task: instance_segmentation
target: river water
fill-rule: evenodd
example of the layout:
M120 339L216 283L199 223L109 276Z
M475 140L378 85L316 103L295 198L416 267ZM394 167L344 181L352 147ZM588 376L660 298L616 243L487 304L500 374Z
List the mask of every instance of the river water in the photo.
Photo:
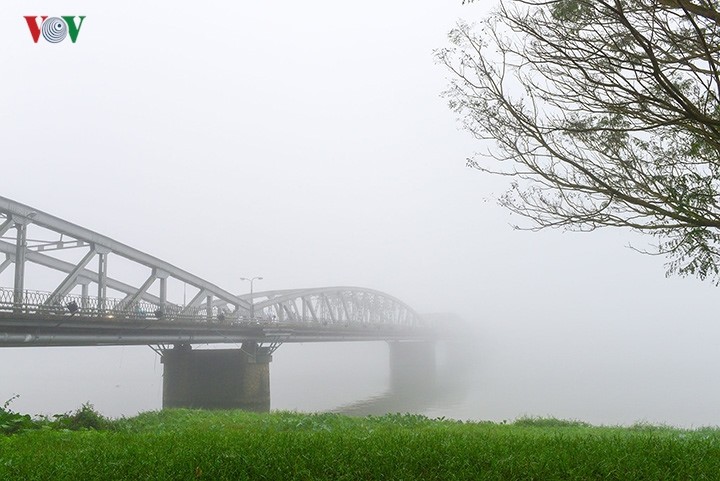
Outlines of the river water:
M393 384L390 378L388 345L383 342L285 344L275 352L271 366L271 404L273 410L328 411L356 414L381 414L385 412L413 412L429 416L471 420L511 420L523 416L547 416L581 420L595 424L629 425L638 422L694 427L720 424L720 383L716 377L717 351L702 348L679 359L659 352L653 357L601 356L607 347L590 343L564 351L537 339L508 336L503 342L438 343L436 350L436 375ZM72 348L13 348L0 350L0 403L18 394L9 406L12 410L34 414L51 414L71 411L88 401L106 416L130 416L143 411L160 409L162 404L162 365L157 355L148 347L76 347Z

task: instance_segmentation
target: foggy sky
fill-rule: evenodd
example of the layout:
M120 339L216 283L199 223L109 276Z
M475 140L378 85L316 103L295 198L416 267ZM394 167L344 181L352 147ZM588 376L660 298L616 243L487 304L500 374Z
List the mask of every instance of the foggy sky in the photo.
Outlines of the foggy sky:
M0 5L0 143L2 149L0 194L96 231L172 263L235 293L248 291L240 277L263 275L255 290L341 285L363 286L389 292L422 312L454 312L475 323L482 337L478 348L489 354L514 351L512 373L527 373L516 381L532 383L538 359L554 378L585 378L605 386L618 376L636 376L639 383L649 371L667 374L667 385L692 376L694 366L718 366L718 288L695 279L665 278L662 258L643 256L626 247L630 243L641 248L653 240L624 231L600 231L588 234L515 231L510 224L523 223L495 204L507 181L465 168L465 159L484 147L463 131L439 94L447 85L446 72L433 61L432 50L447 46L446 35L458 19L481 20L491 2L461 6L459 1L276 2L125 2L9 0ZM77 43L33 44L23 15L87 15ZM686 386L689 392L707 387L704 377ZM560 384L559 391L571 393L577 385Z

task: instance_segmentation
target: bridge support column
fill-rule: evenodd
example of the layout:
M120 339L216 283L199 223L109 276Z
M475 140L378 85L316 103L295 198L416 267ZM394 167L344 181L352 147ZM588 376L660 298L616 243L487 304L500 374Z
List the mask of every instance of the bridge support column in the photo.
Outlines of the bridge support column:
M14 291L14 298L15 312L21 312L24 301L24 289L25 263L27 247L27 224L29 223L27 219L13 216L13 220L17 230L15 260Z
M230 409L242 409L254 411L269 411L270 403L269 364L272 356L257 347L257 343L243 343L242 349L200 350L192 350L189 345L179 345L172 349L162 351L162 362L164 366L163 381L163 408Z
M392 392L404 392L410 390L420 390L434 386L435 382L436 368L435 343L431 341L397 341L389 343L390 349L389 353L390 371L390 387Z

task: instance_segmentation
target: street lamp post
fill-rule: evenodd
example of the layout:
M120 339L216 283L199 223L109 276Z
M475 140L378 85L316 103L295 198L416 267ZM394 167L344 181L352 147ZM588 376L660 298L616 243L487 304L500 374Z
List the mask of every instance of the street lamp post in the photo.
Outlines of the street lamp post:
M255 277L249 278L241 277L240 280L247 281L251 282L250 283L250 311L251 317L250 315L251 320L254 320L255 316L254 315L254 311L253 288L253 284L255 280L263 280L263 277Z

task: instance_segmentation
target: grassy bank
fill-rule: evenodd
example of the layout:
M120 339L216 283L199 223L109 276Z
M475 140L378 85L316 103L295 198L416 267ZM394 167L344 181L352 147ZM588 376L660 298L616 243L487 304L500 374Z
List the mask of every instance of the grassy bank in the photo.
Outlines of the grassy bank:
M521 420L511 424L473 423L433 420L413 415L355 418L325 414L216 412L178 410L142 414L134 418L105 422L101 418L73 420L73 416L25 424L13 434L0 436L0 479L75 480L95 479L220 480L562 480L665 480L720 479L720 430L709 429L690 431L655 427L609 428L552 420ZM97 422L98 429L70 430Z

